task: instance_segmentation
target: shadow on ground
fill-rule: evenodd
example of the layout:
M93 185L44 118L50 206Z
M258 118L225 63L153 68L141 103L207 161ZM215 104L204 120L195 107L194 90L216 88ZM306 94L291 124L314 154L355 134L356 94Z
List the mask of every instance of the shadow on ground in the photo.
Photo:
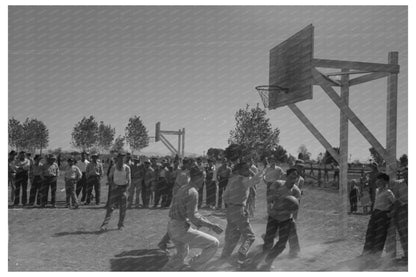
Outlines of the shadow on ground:
M113 231L117 231L119 229L110 229L106 231L95 230L93 231L80 231L66 232L62 232L56 233L52 236L54 237L58 237L74 235L80 235L89 234L98 235L103 234L107 232Z
M169 258L166 253L158 249L141 249L137 250L125 251L119 254L115 255L116 259L110 259L111 271L160 271L163 266L167 263Z

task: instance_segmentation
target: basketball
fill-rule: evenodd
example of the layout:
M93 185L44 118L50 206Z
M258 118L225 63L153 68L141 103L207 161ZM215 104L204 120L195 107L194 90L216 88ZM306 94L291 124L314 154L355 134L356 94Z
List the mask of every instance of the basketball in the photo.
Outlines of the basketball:
M284 197L282 201L282 205L283 209L291 211L295 211L298 210L299 206L299 202L298 199L293 196L289 195L291 196L288 196Z

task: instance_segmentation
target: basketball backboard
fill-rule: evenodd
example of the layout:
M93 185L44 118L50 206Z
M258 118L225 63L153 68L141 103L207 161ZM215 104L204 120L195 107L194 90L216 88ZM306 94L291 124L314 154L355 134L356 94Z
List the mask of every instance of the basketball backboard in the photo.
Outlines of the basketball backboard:
M157 122L155 126L155 142L156 142L160 141L160 122Z
M308 99L312 99L312 86L313 82L312 71L314 26L311 24L277 46L270 50L270 59L269 86L278 86L287 89L287 93L270 93L269 98L269 109L273 109L290 104Z

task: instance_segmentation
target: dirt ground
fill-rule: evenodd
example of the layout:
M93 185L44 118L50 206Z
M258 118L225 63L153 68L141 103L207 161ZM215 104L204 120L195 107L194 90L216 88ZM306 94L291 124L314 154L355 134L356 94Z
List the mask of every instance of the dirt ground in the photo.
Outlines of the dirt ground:
M96 206L83 206L77 210L64 209L65 192L61 191L63 183L59 181L58 196L58 209L37 209L23 208L9 209L8 215L9 231L8 261L9 271L159 271L170 257L157 249L157 244L165 233L168 217L168 209L128 209L125 223L126 229L117 231L118 210L114 212L109 231L104 233L97 232L105 214L104 205ZM348 215L347 236L344 240L337 237L338 221L337 207L339 202L337 192L308 186L305 187L297 222L302 254L297 258L289 259L287 248L274 262L274 271L408 271L407 265L401 265L386 258L381 259L375 263L370 263L359 258L363 246L365 233L369 215ZM257 192L257 206L255 217L251 222L257 239L252 247L250 256L254 261L261 251L262 239L266 224L265 187L260 185ZM219 236L211 233L220 239L220 249L207 267L207 271L236 271L235 261L222 262L218 260L224 243L224 233ZM222 224L225 228L226 221L223 211L201 210L201 212L211 220ZM103 180L102 189L104 203L106 199L107 189ZM397 242L398 256L401 256L400 243ZM247 270L258 270L254 267ZM172 248L170 255L175 252Z

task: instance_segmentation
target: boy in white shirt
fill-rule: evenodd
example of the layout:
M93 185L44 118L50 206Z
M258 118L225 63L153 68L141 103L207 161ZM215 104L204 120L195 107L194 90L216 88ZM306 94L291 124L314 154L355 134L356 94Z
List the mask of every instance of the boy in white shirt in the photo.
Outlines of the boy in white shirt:
M72 158L70 158L66 161L68 162L68 166L64 174L65 178L66 203L67 207L67 208L71 208L71 201L74 206L75 209L78 209L79 206L75 191L75 186L78 181L82 178L82 173L80 169L76 166L74 164L75 160Z

